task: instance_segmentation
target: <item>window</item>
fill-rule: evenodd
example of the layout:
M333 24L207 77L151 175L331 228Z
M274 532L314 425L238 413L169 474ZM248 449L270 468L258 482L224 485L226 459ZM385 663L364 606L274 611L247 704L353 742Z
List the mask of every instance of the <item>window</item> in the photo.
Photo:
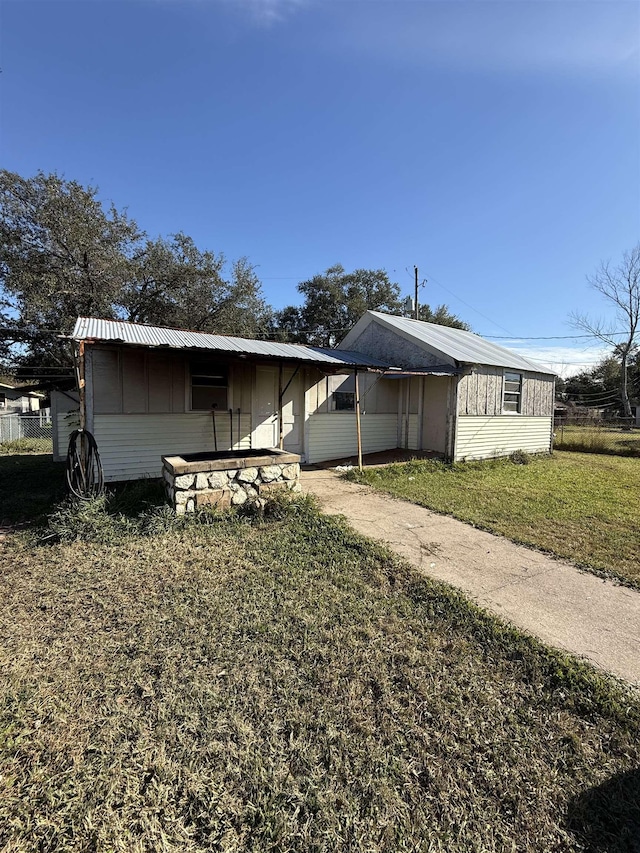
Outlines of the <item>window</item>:
M0 408L5 408L6 406L6 394L4 393L0 393Z
M333 409L336 411L355 411L355 393L351 392L333 392Z
M504 377L503 412L508 413L521 413L522 384L522 374L511 372L505 372Z
M227 402L228 382L228 373L227 366L209 362L193 362L191 366L191 409L200 411L204 410L209 411L214 407L218 410L225 410L229 407Z

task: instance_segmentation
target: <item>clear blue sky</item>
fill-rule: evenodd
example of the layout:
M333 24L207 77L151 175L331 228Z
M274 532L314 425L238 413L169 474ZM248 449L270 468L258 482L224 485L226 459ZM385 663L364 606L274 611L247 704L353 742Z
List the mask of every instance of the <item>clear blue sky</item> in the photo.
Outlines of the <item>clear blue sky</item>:
M103 198L125 208L151 236L184 230L202 246L234 258L246 255L256 266L268 301L276 307L299 301L294 285L338 261L346 267L384 268L409 294L415 263L428 282L420 298L432 304L446 303L481 334L522 336L571 335L567 314L575 308L602 314L607 307L587 287L585 278L603 258L616 259L640 239L640 3L574 0L444 2L352 0L76 0L3 0L0 9L1 166L28 176L40 169L99 186ZM556 366L594 360L594 350L557 351L579 341L523 342L520 346L554 348L541 356Z

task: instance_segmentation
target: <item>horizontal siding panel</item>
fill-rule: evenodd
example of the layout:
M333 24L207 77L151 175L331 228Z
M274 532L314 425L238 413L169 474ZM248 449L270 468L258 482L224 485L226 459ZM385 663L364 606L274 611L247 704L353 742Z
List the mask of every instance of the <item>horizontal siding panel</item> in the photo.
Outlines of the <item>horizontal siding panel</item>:
M524 417L504 416L480 417L467 416L458 418L456 434L455 460L478 459L507 455L517 450L521 450L532 453L551 451L551 417Z
M56 431L56 446L58 450L58 454L54 456L54 461L64 461L66 458L70 436L73 431L79 428L80 424L80 418L79 411L73 411L69 412L62 412L57 414L55 427Z
M307 461L313 463L357 454L357 444L356 421L354 414L327 413L311 415L308 422L308 448ZM361 417L362 453L370 453L395 448L397 444L397 414L366 414Z
M161 477L161 456L214 450L213 429L211 415L207 414L166 414L94 415L94 432L103 466L106 482ZM251 417L242 414L240 424L241 440L237 440L237 415L234 415L234 449L250 449ZM216 430L219 450L231 449L228 419L225 429L216 421Z

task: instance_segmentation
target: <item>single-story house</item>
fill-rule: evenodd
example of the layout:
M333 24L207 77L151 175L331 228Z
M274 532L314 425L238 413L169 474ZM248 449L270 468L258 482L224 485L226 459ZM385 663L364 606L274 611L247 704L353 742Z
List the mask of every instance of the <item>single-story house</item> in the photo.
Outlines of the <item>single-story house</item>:
M9 414L27 414L31 412L38 412L43 395L25 390L7 383L0 382L0 415Z
M485 458L522 450L547 453L551 448L554 389L553 372L468 332L368 311L336 350L255 340L91 318L78 318L73 334L81 379L80 408L86 428L95 435L107 482L160 476L161 456L205 451L278 447L299 455L309 464L358 454L358 432L363 453L399 448L434 451L454 460ZM55 402L54 457L64 459L69 432L79 425L78 408L70 397Z

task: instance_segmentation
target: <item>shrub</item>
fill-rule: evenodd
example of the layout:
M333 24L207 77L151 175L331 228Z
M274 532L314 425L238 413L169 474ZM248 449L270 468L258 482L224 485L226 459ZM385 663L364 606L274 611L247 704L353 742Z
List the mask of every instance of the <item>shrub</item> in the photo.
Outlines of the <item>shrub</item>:
M65 499L49 517L45 540L55 539L60 542L70 542L78 540L95 542L101 544L112 544L135 529L135 524L121 514L114 515L109 513L108 507L109 495L102 495L85 501L74 499Z
M530 464L531 460L531 456L525 451L520 449L513 452L509 457L511 462L515 464L521 465L525 465Z
M84 541L107 545L116 543L131 535L152 536L180 529L205 528L235 520L252 523L279 521L289 517L304 518L317 511L317 504L313 496L290 493L279 493L267 499L263 505L249 504L223 511L205 508L179 516L165 503L162 486L153 481L142 481L126 485L113 492L83 501L67 498L50 515L42 538L44 542L61 542Z

